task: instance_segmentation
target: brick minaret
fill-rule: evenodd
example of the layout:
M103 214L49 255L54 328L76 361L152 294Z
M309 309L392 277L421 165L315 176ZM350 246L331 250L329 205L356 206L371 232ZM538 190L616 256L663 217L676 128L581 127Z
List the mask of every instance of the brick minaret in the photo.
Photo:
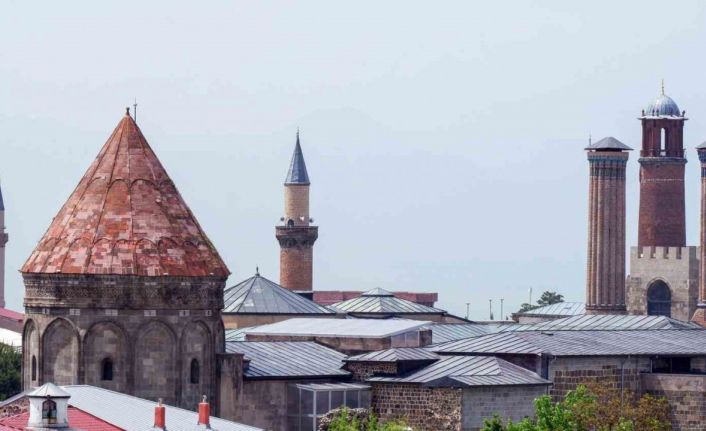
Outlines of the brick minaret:
M588 245L586 313L591 314L621 314L626 312L625 295L625 171L630 148L613 137L607 137L586 148L590 169L589 196L589 232Z
M313 261L313 246L318 236L318 227L309 225L314 220L309 217L309 195L310 183L299 139L299 132L297 138L295 149L284 185L285 209L285 214L282 220L285 225L276 227L276 237L281 247L280 256L280 285L288 289L298 291L311 291L313 287L312 277Z
M642 148L640 154L640 191L638 249L646 246L681 247L686 246L685 221L685 194L684 181L686 160L683 149L683 128L686 118L673 100L664 94L664 87L662 93L655 102L642 112L640 119L642 126Z
M697 150L701 166L701 202L700 225L700 247L698 303L697 308L692 317L692 320L706 327L706 141L697 147Z
M5 211L1 187L0 190L0 308L5 308L5 295L4 297L5 289L5 245L7 244L9 237L5 231L4 216Z

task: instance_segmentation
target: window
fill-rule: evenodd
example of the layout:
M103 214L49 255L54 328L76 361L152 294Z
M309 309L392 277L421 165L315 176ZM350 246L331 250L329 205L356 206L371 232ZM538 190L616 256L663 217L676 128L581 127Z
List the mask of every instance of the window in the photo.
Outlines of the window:
M44 424L57 424L57 410L56 403L52 400L48 399L43 402L42 407L42 420Z
M691 372L691 359L687 357L660 357L652 360L652 371L655 373L670 373L685 374Z
M293 227L294 225L294 221L291 219L290 218L287 222L287 226L289 227Z
M101 369L101 380L104 381L112 381L113 379L113 363L111 359L110 358L106 358L102 360Z
M200 380L200 368L199 363L197 359L192 359L190 367L190 383L193 384L198 384Z
M660 137L660 155L666 155L667 139L666 135L666 131L663 127L661 130Z
M36 356L32 355L31 360L31 379L32 381L36 381L37 379L37 365Z
M647 293L647 315L658 315L671 317L671 293L668 285L663 280L655 280L649 287Z

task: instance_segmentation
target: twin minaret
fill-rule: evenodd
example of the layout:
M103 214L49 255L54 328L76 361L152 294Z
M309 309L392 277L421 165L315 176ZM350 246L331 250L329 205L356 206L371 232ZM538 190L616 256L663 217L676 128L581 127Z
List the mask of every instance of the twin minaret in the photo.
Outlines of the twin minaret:
M281 220L284 224L276 227L276 237L280 245L280 285L291 290L301 292L310 292L313 288L313 246L318 236L318 227L310 225L313 221L309 213L309 197L310 183L300 143L299 132L297 132L296 143L287 176L284 183L284 191L285 213Z

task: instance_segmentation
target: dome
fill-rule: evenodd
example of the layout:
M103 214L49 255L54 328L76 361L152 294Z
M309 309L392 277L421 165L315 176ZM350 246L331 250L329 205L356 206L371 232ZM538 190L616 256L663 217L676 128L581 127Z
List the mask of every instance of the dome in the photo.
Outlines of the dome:
M644 110L644 117L682 117L681 111L675 101L671 98L663 93Z

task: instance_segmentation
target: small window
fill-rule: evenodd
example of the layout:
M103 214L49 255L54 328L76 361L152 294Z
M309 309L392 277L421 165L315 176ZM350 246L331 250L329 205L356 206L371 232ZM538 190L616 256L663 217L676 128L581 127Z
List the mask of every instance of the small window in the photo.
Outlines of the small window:
M37 365L36 356L32 355L31 360L31 379L32 381L36 381L37 379Z
M104 381L112 381L113 379L113 363L111 359L110 358L106 358L102 361L101 368L101 380Z
M294 227L294 220L290 219L287 222L287 226L290 227Z
M48 399L43 402L42 407L42 419L44 424L57 424L57 408L56 403L52 400Z
M200 368L199 363L197 359L192 359L190 367L190 383L193 384L198 384L200 380Z

